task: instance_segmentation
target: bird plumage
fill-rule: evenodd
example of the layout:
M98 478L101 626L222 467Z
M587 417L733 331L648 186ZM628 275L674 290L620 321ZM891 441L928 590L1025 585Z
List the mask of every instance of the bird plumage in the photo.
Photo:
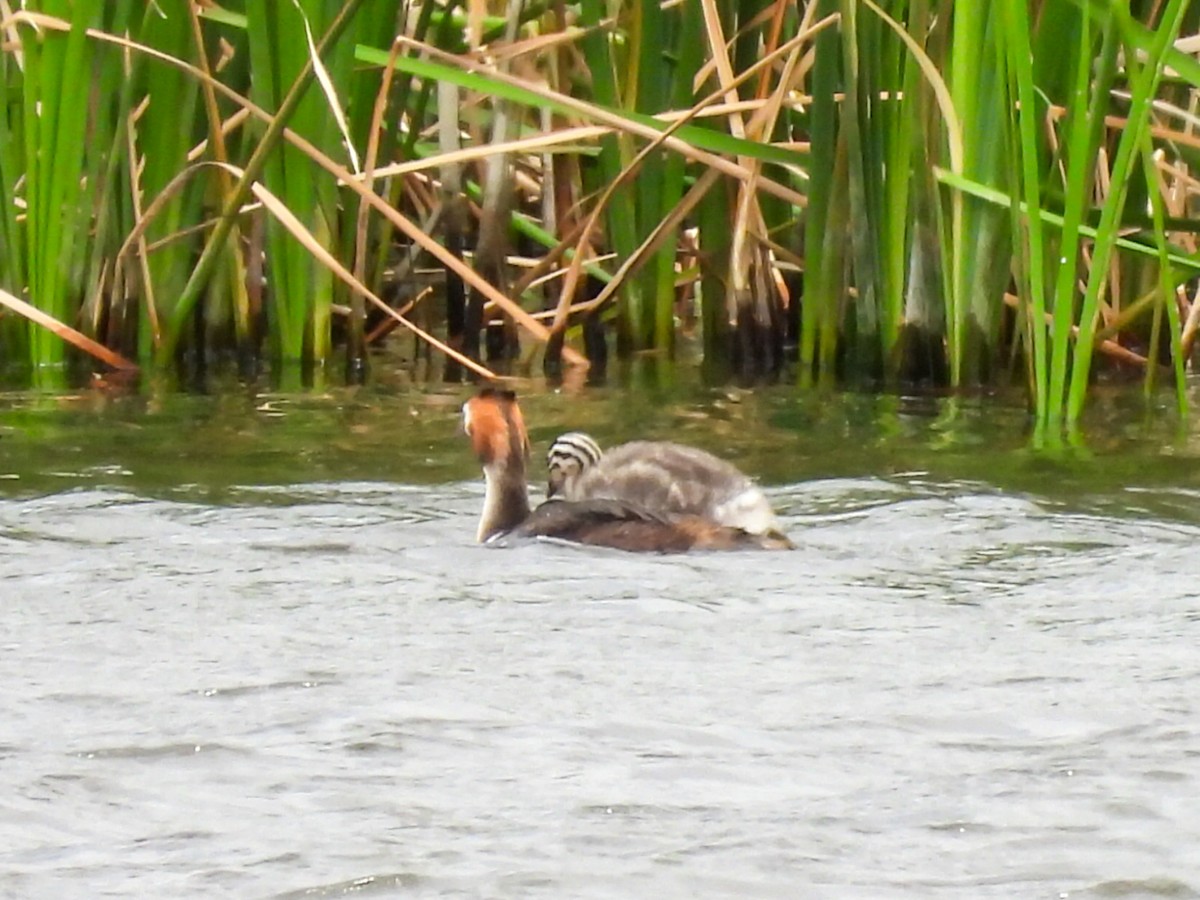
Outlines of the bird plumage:
M476 538L484 543L506 534L518 537L547 537L632 551L675 552L697 549L779 548L783 546L775 536L756 534L687 512L672 512L627 498L601 497L550 500L531 510L526 479L529 450L527 431L514 393L486 388L463 405L463 424L485 474L485 499Z
M633 500L650 510L670 516L696 515L722 525L756 534L782 536L779 522L766 496L754 482L732 464L698 448L665 441L633 441L603 451L591 437L578 431L562 435L552 443L546 458L549 472L547 496L576 501L587 499Z

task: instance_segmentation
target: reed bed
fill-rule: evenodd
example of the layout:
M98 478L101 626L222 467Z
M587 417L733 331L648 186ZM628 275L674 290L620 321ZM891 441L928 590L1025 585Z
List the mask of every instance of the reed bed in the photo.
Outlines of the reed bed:
M1024 383L1040 426L1054 430L1079 419L1090 383L1101 374L1170 383L1182 411L1200 315L1196 237L1200 7L1180 0L1044 0L995 4L938 0L754 0L407 2L388 0L269 0L213 2L102 0L0 1L0 84L0 358L27 365L37 381L60 377L69 345L108 366L168 368L227 356L245 365L298 363L311 378L339 360L360 377L372 346L406 332L445 357L445 377L490 377L541 362L551 374L602 364L608 352L674 357L681 342L696 343L712 371L754 378L793 372L800 387L846 378L886 386L916 383L960 389Z

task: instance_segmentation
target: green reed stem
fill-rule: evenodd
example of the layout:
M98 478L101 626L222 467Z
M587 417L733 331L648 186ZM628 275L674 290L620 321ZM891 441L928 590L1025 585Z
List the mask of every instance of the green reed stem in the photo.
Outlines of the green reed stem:
M1068 423L1076 423L1085 401L1100 298L1108 279L1108 267L1115 248L1121 216L1138 151L1147 128L1154 93L1162 76L1165 53L1175 39L1187 8L1185 0L1168 0L1144 65L1139 64L1132 53L1126 53L1126 68L1131 73L1132 95L1127 127L1122 131L1112 169L1110 189L1102 209L1089 277L1080 316L1079 333L1073 363L1067 413ZM1113 6L1114 16L1124 33L1129 31L1131 22L1128 11L1118 4Z
M1048 409L1049 393L1047 358L1045 267L1046 248L1041 216L1041 169L1038 144L1039 104L1034 91L1030 22L1026 5L1019 3L1003 4L1002 34L1005 40L1009 73L1014 86L1017 105L1015 112L1017 129L1019 134L1020 188L1025 200L1026 214L1020 220L1026 257L1023 291L1029 304L1025 316L1027 332L1030 336L1033 353L1034 407L1039 420L1044 418Z
M165 366L172 360L187 320L219 261L221 251L241 208L249 197L251 186L261 175L271 153L275 150L290 119L298 107L311 78L313 66L311 59L307 59L294 79L275 115L244 167L244 174L227 200L192 274L176 302L157 355L158 362ZM347 0L316 44L317 55L322 58L350 23L362 0Z

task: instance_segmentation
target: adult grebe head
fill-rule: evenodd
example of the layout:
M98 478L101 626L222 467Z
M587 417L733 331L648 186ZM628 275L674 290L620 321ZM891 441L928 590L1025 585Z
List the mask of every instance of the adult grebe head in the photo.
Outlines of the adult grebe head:
M519 462L523 468L529 454L528 435L514 391L486 387L463 404L463 429L471 440L474 452L485 469L492 466L511 466Z

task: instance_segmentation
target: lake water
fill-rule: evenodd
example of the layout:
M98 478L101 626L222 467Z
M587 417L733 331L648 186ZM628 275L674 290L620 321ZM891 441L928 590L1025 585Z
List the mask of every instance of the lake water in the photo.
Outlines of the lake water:
M832 396L795 400L787 391L536 394L525 404L538 452L563 427L588 427L609 442L645 432L703 443L763 477L797 551L654 557L541 544L502 549L472 543L482 489L455 418L466 391L379 390L296 396L228 392L209 397L9 396L0 397L0 897L384 897L1175 898L1200 896L1200 454L1186 429L1113 417L1083 451L1031 452L1021 409L999 403Z

